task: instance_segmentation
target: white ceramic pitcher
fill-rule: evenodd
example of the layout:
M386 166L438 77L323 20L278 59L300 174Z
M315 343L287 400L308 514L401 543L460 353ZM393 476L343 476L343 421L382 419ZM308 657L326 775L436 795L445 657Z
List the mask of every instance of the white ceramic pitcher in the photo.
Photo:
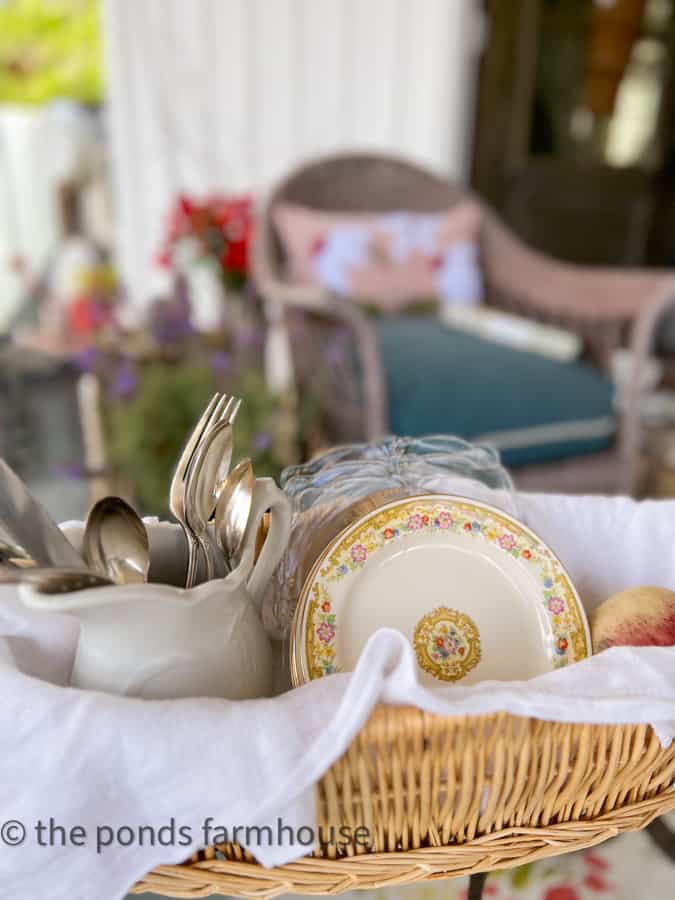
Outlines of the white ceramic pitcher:
M41 594L26 582L19 587L23 602L32 609L73 614L82 626L71 680L72 686L149 699L213 696L238 699L268 696L272 689L272 649L260 619L261 595L287 544L290 527L290 502L271 479L256 479L240 564L227 576L187 590L160 583L103 587L55 595ZM154 578L174 567L179 526L164 524L148 525ZM255 562L255 544L261 518L267 509L271 510L270 527L259 558Z

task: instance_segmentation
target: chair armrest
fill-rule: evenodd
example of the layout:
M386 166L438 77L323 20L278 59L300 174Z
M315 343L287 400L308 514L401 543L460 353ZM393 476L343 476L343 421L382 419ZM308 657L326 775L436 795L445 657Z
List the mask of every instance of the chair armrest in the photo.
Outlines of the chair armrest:
M624 482L622 488L627 493L634 493L638 473L641 438L641 370L652 348L659 321L668 310L675 309L675 270L626 269L575 265L558 261L528 247L504 227L494 214L486 209L482 251L488 297L491 302L516 308L526 315L553 321L576 331L587 339L599 341L606 365L612 349L618 346L627 329L629 346L632 352L632 369L630 383L621 417L618 448L623 461Z
M643 366L653 347L656 331L662 316L670 310L675 311L675 287L671 287L670 292L665 291L648 299L642 306L638 315L634 317L631 330L629 346L632 354L632 368L629 386L625 399L625 406L622 412L619 440L619 445L623 460L625 476L624 490L628 493L634 493L639 467L639 456L642 442L641 405L642 394L640 387Z
M632 324L653 305L660 303L663 297L675 294L675 270L627 269L576 265L558 261L530 248L507 230L491 212L486 211L482 248L482 256L488 292L498 304L501 300L516 305L526 313L581 327L606 323Z
M377 337L372 324L357 305L343 298L339 298L318 286L295 284L282 280L270 265L270 236L262 226L253 247L253 269L256 288L265 301L271 305L271 315L277 315L275 309L292 308L325 316L348 328L355 341L358 360L362 377L362 412L364 437L369 441L380 438L388 433L388 403L386 383Z

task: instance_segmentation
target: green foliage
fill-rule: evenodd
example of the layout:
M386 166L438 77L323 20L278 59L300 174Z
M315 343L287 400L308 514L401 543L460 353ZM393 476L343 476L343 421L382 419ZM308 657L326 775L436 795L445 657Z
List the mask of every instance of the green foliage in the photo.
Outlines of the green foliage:
M7 0L0 4L0 102L35 104L43 103L58 97L67 97L87 103L98 103L102 95L101 41L100 36L100 0Z
M129 400L113 400L108 404L107 415L111 461L117 470L132 481L138 502L145 512L159 514L166 511L170 480L184 443L213 393L222 388L209 366L189 361L181 362L156 362L144 367L138 388ZM238 376L226 385L227 392L244 399L234 427L235 442L233 458L235 462L246 456L251 456L257 476L270 475L277 477L285 462L277 451L275 437L278 427L278 399L268 391L262 372L252 369Z
M530 880L532 865L530 864L526 864L515 868L511 874L511 882L514 888L521 888L526 886Z

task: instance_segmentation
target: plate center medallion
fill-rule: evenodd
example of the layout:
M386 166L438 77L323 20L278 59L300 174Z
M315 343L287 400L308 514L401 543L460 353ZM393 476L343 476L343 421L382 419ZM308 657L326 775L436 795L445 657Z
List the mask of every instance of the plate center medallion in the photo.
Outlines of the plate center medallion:
M417 624L413 636L413 644L420 667L442 681L459 681L477 666L481 658L480 636L476 624L468 615L446 607L438 607L422 617Z

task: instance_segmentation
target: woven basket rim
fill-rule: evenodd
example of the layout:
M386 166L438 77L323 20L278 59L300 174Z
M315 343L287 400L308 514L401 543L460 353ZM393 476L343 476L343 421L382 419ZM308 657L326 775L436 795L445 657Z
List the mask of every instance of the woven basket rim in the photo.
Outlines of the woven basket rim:
M563 823L546 828L509 828L463 845L421 848L416 850L372 853L335 860L306 856L285 865L273 868L264 868L253 861L215 858L202 859L175 866L159 866L130 889L132 894L155 890L177 898L204 897L211 894L247 897L269 898L290 892L312 895L342 893L348 890L376 889L385 886L464 876L496 869L509 869L545 858L592 847L622 833L642 829L658 816L675 809L675 787L671 786L664 794L628 806L588 821Z

